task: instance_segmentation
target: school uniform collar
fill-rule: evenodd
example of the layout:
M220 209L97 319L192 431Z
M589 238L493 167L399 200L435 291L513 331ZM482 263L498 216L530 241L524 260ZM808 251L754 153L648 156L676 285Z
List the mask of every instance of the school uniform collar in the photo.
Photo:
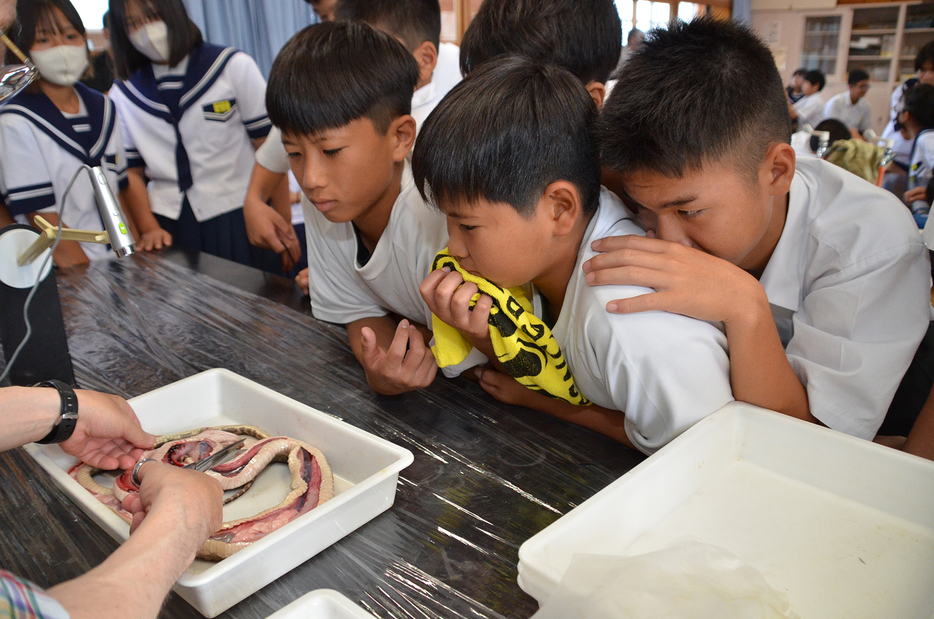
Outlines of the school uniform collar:
M83 133L76 132L70 119L66 118L50 99L41 91L23 91L0 110L0 114L16 114L28 120L67 151L86 164L93 167L100 165L106 147L115 128L115 115L112 102L106 97L78 82L73 86L87 111L87 123L90 127L90 131Z
M177 121L185 111L193 105L216 81L220 76L227 63L237 50L205 43L201 43L192 49L188 58L188 68L183 76L168 75L157 81L150 63L141 68L127 81L119 81L115 84L136 106L146 112L169 122Z
M799 309L804 278L804 264L805 252L800 240L807 238L807 205L814 188L809 187L802 174L796 169L789 193L784 227L778 242L760 278L760 282L764 289L771 305L780 307L794 313ZM816 159L812 162L799 162L798 166L804 163L820 164Z

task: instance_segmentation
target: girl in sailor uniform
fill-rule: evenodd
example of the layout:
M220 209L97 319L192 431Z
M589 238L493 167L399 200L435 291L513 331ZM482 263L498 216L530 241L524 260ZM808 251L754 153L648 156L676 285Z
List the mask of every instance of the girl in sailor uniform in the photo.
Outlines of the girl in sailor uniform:
M259 267L263 251L249 245L242 210L256 148L263 142L271 127L265 111L265 81L254 60L244 53L203 42L201 33L189 17L181 0L111 0L111 40L118 80L109 93L117 107L128 160L129 193L134 197L134 215L141 237L137 247L149 251L173 244Z
M102 167L115 195L126 186L126 164L114 106L108 98L78 82L88 67L87 39L81 19L69 0L18 0L17 5L21 29L13 42L26 52L39 71L40 79L0 108L0 177L9 212L19 223L33 223L38 214L54 225L58 224L57 211L68 183L82 164ZM67 227L98 231L104 230L90 180L86 173L80 173L67 197L62 214L62 223ZM61 241L53 256L55 264L63 267L105 256L108 252L106 245Z

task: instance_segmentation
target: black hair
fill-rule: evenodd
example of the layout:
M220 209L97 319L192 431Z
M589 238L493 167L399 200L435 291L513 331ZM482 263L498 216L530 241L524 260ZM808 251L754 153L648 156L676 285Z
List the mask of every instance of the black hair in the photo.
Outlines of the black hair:
M585 85L591 82L605 83L618 63L622 41L621 21L613 0L484 0L461 40L460 64L462 74L466 76L481 64L503 54L519 54L541 62L550 62L568 69Z
M363 22L327 22L306 27L289 40L273 62L266 91L266 104L269 118L283 133L297 135L316 135L324 130L338 128L360 118L369 118L379 132L385 133L393 120L411 112L411 101L418 79L418 67L413 57L399 41Z
M35 41L37 31L43 29L53 33L58 32L59 26L53 16L53 9L57 8L63 13L66 19L82 36L86 36L86 31L80 16L70 0L17 0L17 14L20 27L12 38L15 45L24 53L28 55L30 49ZM12 51L6 50L6 62L15 64L20 62L19 58L13 55Z
M826 78L823 72L819 70L814 69L806 72L804 76L804 80L807 81L813 85L818 85L818 91L822 90L826 84Z
M854 69L849 72L848 77L847 84L851 86L855 85L862 81L866 81L870 79L869 74L865 70L861 69Z
M905 92L903 103L903 109L908 112L915 121L919 123L922 129L934 128L934 86L927 84L918 84Z
M747 26L700 16L689 23L677 21L668 28L652 30L639 52L629 58L617 84L604 105L599 126L603 163L618 173L626 174L648 169L669 177L682 177L686 172L699 170L706 164L732 158L743 171L754 177L769 148L776 143L789 143L791 122L784 87L770 50Z
M109 10L105 11L102 17L102 23L103 29L109 30L111 26L110 18L110 14Z
M852 139L852 135L847 125L838 119L830 118L822 121L813 129L816 131L825 131L829 132L829 145L833 145L836 141ZM812 151L816 152L818 150L820 143L818 136L812 135L809 140L809 145Z
M934 40L924 45L919 51L916 57L915 56L914 67L915 71L920 71L925 63L928 62L934 66Z
M411 53L425 41L432 43L436 49L440 46L441 14L439 0L339 0L335 12L335 18L339 20L356 21L364 21L375 27L380 28L403 41Z
M478 68L447 94L422 125L415 146L412 162L413 178L422 197L437 208L440 203L468 205L480 200L509 204L524 217L531 217L549 184L561 180L570 182L578 189L585 214L593 214L599 202L600 174L598 151L593 136L597 107L579 80L565 69L519 56L507 56L495 63L488 63Z
M807 70L806 68L800 68L796 70L793 72L792 77L801 75L802 77L806 74Z
M202 33L190 18L182 0L138 0L142 10L147 15L165 22L168 31L169 51L168 65L174 66L181 62L195 47L203 42ZM129 39L126 29L126 0L110 0L111 25L110 34L115 73L120 80L127 80L139 69L151 63L150 59L134 48Z

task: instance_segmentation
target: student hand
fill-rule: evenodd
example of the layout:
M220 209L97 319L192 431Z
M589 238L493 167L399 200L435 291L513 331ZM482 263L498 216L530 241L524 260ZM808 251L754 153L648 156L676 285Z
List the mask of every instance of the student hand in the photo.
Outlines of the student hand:
M490 336L488 322L492 304L492 297L481 293L474 307L470 307L471 298L480 291L475 283L465 283L461 274L446 267L431 272L420 285L420 293L434 315L447 324L457 329L475 344L489 341Z
M75 430L71 437L60 445L63 451L80 459L91 466L107 470L119 468L127 469L133 467L144 451L152 448L155 441L155 436L143 431L133 410L123 398L113 395L84 390L75 390L78 400L79 415Z
M138 476L140 483L139 493L129 494L123 502L123 507L133 515L130 531L132 535L147 516L162 512L171 516L170 521L175 523L179 529L191 533L193 549L197 549L208 537L220 528L223 522L222 508L223 504L223 491L218 481L205 473L186 469L155 461L145 462L139 469Z
M489 366L475 367L473 372L483 390L500 402L505 404L521 406L538 410L542 410L540 398L551 399L535 392L518 382L511 376Z
M609 302L606 307L609 312L622 314L646 311L667 311L703 320L729 323L735 319L751 317L757 310L768 306L762 286L753 276L731 263L702 251L676 243L636 235L602 238L591 246L601 253L584 263L583 268L589 285L632 285L654 288L655 292Z
M262 203L248 206L245 202L244 209L244 217L249 242L254 246L274 251L282 257L283 271L289 271L301 257L301 248L294 227L272 208Z
M921 187L917 187L908 191L904 195L904 201L909 204L915 201L921 200L925 201L927 200L926 187L922 186Z
M137 249L144 251L160 250L164 247L172 247L172 236L165 230L160 227L142 233L140 238L137 243Z
M306 268L301 270L298 274L295 279L296 283L307 297L310 293L309 274L309 270L310 269Z
M433 381L438 368L431 350L427 347L420 331L404 319L398 324L388 350L379 348L375 332L370 327L364 327L361 332L362 357L361 362L365 370L369 386L376 392L385 395L396 395L401 393L426 387Z

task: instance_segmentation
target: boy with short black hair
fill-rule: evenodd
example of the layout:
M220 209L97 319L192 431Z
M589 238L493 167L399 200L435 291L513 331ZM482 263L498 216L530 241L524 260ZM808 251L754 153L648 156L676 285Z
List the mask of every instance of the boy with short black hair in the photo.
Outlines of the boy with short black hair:
M460 63L464 77L483 63L503 54L517 54L542 62L553 63L570 71L582 82L598 106L602 105L609 77L619 61L622 36L621 22L613 0L485 0L471 22L461 42Z
M599 157L592 135L597 110L577 78L562 68L513 55L479 67L445 98L422 128L413 157L413 173L418 190L447 216L450 238L447 253L439 255L438 267L421 284L422 295L438 319L453 327L498 366L478 373L482 387L503 402L528 406L590 428L650 454L703 417L731 401L725 337L714 325L664 312L618 316L605 313L605 302L615 295L636 295L645 291L636 287L590 288L584 279L580 264L592 255L589 243L608 234L637 234L641 232L617 197L600 186ZM520 327L526 334L520 351L509 358L496 352L494 337L511 338ZM447 355L435 329L436 355L441 359ZM539 376L536 387L527 388L516 381ZM596 405L574 406L579 393ZM471 298L484 289L472 309ZM532 290L509 290L520 285Z
M897 116L902 136L912 144L907 191L904 196L904 201L908 204L920 226L925 228L925 238L929 234L925 227L934 193L934 86L920 83L906 91L903 100L903 108ZM926 239L931 246L934 239Z
M608 303L608 311L626 313L663 310L724 323L729 341L731 382L735 398L870 440L875 434L931 320L929 263L926 250L908 213L892 195L821 159L797 159L788 141L786 99L771 52L749 29L732 23L701 19L653 33L602 110L601 129L603 163L621 175L630 203L637 208L648 235L603 239L593 247L602 253L585 265L590 283L636 284L656 289L644 296Z
M848 90L832 97L825 106L823 112L823 119L837 119L843 122L851 131L853 137L857 138L872 127L872 112L870 104L865 98L870 86L870 81L868 73L861 69L855 69L849 72L847 80Z
M271 121L280 129L292 170L302 189L307 236L311 305L315 318L347 325L350 346L365 370L369 384L378 393L393 394L426 386L433 380L437 367L420 331L413 323L426 323L430 318L417 287L429 269L431 260L446 241L445 221L424 204L414 186L406 159L415 137L415 123L409 112L419 69L411 55L398 41L362 22L334 22L310 26L292 37L272 65L266 98ZM398 324L392 313L403 318Z
M810 70L805 73L802 87L803 97L793 104L787 105L792 120L797 122L798 128L802 129L805 125L815 126L823 119L824 99L820 93L826 84L826 78L820 70Z

